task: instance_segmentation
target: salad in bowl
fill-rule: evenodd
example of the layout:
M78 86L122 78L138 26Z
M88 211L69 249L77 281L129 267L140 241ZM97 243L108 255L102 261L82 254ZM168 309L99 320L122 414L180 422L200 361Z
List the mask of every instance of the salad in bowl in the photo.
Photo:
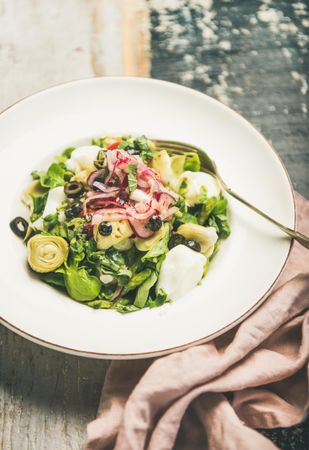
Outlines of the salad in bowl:
M201 171L199 156L195 153L175 154L171 150L157 149L153 142L144 136L138 137L125 136L119 137L105 136L93 139L91 145L66 148L44 172L32 171L33 180L22 193L22 201L29 209L28 220L17 216L10 224L12 231L24 240L27 245L29 267L45 282L64 291L74 300L94 308L113 309L123 313L139 310L146 307L152 308L177 299L185 294L198 284L206 274L210 262L217 251L221 240L230 235L227 212L227 202L216 179L209 174Z

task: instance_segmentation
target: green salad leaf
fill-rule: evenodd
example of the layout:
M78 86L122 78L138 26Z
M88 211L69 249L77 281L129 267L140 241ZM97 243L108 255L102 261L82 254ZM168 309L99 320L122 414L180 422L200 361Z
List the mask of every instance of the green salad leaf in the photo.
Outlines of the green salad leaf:
M141 309L133 304L130 304L129 300L122 298L121 298L114 303L113 308L114 309L121 313L127 313L137 311Z
M207 220L209 217L218 200L216 197L206 198L208 197L204 198L204 202L194 206L194 207L189 208L190 212L196 216L197 218L197 223L201 225L205 225L207 224Z
M41 175L45 174L44 173L43 171L39 171L35 170L36 171L31 172L31 176L33 180L40 180Z
M162 289L160 289L158 293L154 299L150 298L149 299L147 303L147 305L149 308L153 308L161 306L168 301L166 292Z
M47 201L48 193L45 193L45 194L37 196L29 194L31 198L32 202L32 206L31 210L32 212L30 218L31 222L35 221L42 216Z
M128 167L129 171L128 176L128 185L129 191L130 193L134 191L137 187L137 164L129 164Z
M40 279L45 282L54 286L61 287L65 287L64 276L63 270L62 269L51 272L47 273L45 273L40 275Z
M82 302L93 300L99 295L101 288L101 282L96 276L88 274L87 270L83 268L79 269L73 266L71 266L66 268L65 272L64 277L65 286L70 296L75 300Z
M118 148L121 149L125 150L134 149L134 140L131 135L126 135L128 136L123 136L122 139L121 143L119 144Z
M88 255L88 260L95 265L100 274L109 275L113 276L117 281L120 286L125 286L128 282L132 276L132 272L128 268L126 265L125 259L122 253L114 248L111 248L105 251L95 251Z
M168 244L170 232L170 229L168 223L164 223L162 226L164 227L164 233L162 238L141 258L142 262L149 261L157 262L159 257L166 254L168 251Z
M59 225L58 214L59 213L52 213L54 214L50 214L44 217L43 222L44 231L51 232L55 227Z
M72 153L76 148L77 147L68 147L60 155L55 158L58 163L62 163L63 164L70 158Z
M124 295L129 292L140 286L150 275L151 274L151 270L150 269L146 269L142 271L133 275L133 276L129 282L124 288L123 292L121 293Z
M106 137L99 137L101 138L96 138L92 139L92 145L94 145L98 146L102 148L105 148L106 146L105 141Z
M66 224L68 237L69 239L70 240L74 238L79 237L82 235L85 223L85 219L77 217L77 218L72 219Z
M53 188L65 185L68 180L73 176L73 173L67 170L64 166L59 163L52 163L49 167L46 173L43 173L40 177L40 182L43 187L49 188Z
M83 240L78 237L73 237L70 241L70 247L69 245L70 253L70 259L73 265L76 266L82 261L84 260L85 256L85 251L84 240Z
M208 189L204 186L201 186L200 194L199 203L206 203L208 199L207 190Z
M113 307L113 303L110 301L106 300L102 300L98 299L99 300L94 300L87 302L87 306L89 306L95 309L110 309Z
M139 137L134 140L134 148L136 148L141 151L140 152L140 156L142 160L146 163L150 161L152 158L154 154L154 149L147 137L143 135Z
M228 223L227 210L228 203L226 198L221 194L220 198L217 201L215 205L212 209L208 219L208 225L213 226L216 230L219 238L226 239L230 234L230 228Z
M134 302L134 306L138 307L139 308L143 308L148 300L149 292L151 288L156 282L158 278L157 274L153 271L152 271L149 277L139 286Z
M176 205L179 209L179 211L175 213L173 218L172 221L174 228L175 229L176 229L181 225L185 223L198 223L198 219L197 219L196 215L192 214L188 212L188 208L183 198L181 196L177 201Z

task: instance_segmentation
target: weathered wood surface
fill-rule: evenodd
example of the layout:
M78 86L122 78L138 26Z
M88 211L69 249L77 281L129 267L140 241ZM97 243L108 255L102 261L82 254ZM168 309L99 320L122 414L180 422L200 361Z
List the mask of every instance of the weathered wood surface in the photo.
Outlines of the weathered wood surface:
M305 196L309 196L308 108L308 79L309 67L308 52L309 30L308 1L266 0L176 0L150 0L152 28L152 76L192 87L212 96L235 109L256 126L273 145L283 160L289 172L295 188Z
M20 99L34 92L52 85L76 79L104 75L125 75L149 76L148 37L148 13L144 0L58 0L0 0L0 111Z
M150 0L146 3L142 0L0 0L0 109L33 92L53 84L87 76L128 74L146 76L150 68L147 53L147 5L150 9L151 29L152 76L173 81L196 88L217 98L239 111L260 129L273 144L284 160L296 188L309 197L308 172L308 106L306 73L308 73L308 15L304 1L267 0L261 1L221 0ZM85 426L95 415L107 361L92 360L66 355L40 347L1 327L0 332L0 450L69 450L82 448L85 435ZM302 427L269 433L282 449L305 450L307 439Z
M149 76L149 37L148 10L144 0L24 0L0 0L0 110L34 92L52 85L80 78L107 75L120 75ZM76 450L82 448L87 424L95 415L107 362L74 357L40 347L14 334L0 325L0 450Z

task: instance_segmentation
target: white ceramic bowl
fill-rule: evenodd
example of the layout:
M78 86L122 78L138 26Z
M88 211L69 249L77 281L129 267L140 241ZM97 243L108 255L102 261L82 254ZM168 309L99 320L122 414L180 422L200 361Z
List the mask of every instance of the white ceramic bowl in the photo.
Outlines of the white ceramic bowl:
M91 137L103 134L145 134L150 137L184 141L204 148L216 162L223 177L234 190L287 226L294 227L295 214L292 188L287 174L276 153L256 129L234 111L207 96L190 89L158 80L131 78L94 78L60 85L38 93L14 105L0 115L1 176L0 180L1 204L0 235L1 261L0 280L1 290L0 315L2 323L16 332L40 344L70 353L99 358L136 358L160 355L204 341L222 333L241 321L259 306L283 269L292 244L278 229L229 197L232 234L222 245L201 285L176 302L154 309L123 315L114 311L94 310L76 302L36 279L27 269L25 245L11 232L8 224L13 217L25 213L19 201L19 195L29 180L30 171L47 167L54 155L67 146L89 142Z

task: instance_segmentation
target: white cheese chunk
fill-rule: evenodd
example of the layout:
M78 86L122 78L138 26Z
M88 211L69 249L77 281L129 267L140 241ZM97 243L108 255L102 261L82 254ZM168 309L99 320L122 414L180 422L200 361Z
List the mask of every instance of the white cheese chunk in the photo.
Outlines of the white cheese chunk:
M43 230L43 218L50 214L53 214L57 212L56 210L60 207L61 203L65 200L66 196L65 195L63 186L53 188L49 190L47 199L45 207L42 216L34 222L32 224L33 227L41 231Z
M197 172L185 171L181 177L181 181L185 181L187 186L187 190L185 194L185 198L188 204L188 205L192 206L200 201L201 191L202 187L205 187L207 191L207 198L215 197L219 197L221 191L220 186L218 182L214 177L209 174L202 172Z
M49 190L47 201L44 209L43 216L44 217L50 214L52 214L56 213L56 210L66 198L63 186L60 186Z
M196 286L201 279L202 278L204 266L206 262L206 257L200 253L194 251L183 245L178 245L168 252L165 259L162 264L157 285L157 290L163 289L166 293L169 299L176 300L184 295Z
M71 153L71 157L66 161L66 167L70 170L74 172L79 172L85 169L90 166L93 166L93 163L96 158L98 153L101 149L100 147L93 145L88 145L86 146L82 146L77 148Z

